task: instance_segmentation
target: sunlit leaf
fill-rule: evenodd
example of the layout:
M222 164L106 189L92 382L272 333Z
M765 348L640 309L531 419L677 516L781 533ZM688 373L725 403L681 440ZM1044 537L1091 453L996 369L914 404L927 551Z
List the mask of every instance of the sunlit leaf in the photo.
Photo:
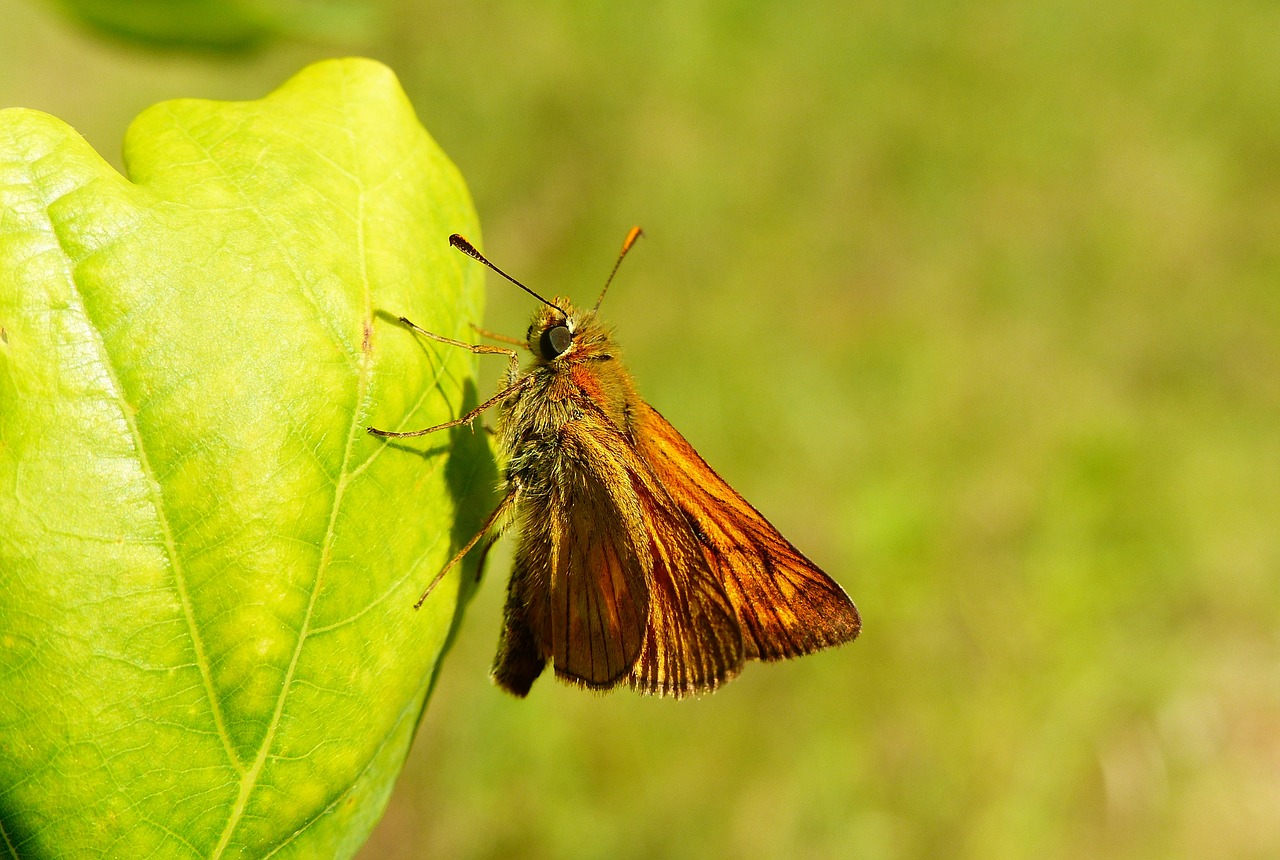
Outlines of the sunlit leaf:
M420 613L410 608L421 587L478 525L491 501L493 465L484 437L465 429L395 447L366 434L365 425L411 428L446 420L475 399L469 353L422 342L394 320L400 313L437 332L462 337L481 311L481 273L446 244L450 231L477 232L475 214L460 175L422 128L390 71L370 61L344 60L311 66L265 100L240 103L176 101L149 108L131 127L124 145L128 179L118 175L63 122L25 109L0 112L0 690L0 849L20 857L333 857L353 854L380 813L411 738L474 568L447 577Z

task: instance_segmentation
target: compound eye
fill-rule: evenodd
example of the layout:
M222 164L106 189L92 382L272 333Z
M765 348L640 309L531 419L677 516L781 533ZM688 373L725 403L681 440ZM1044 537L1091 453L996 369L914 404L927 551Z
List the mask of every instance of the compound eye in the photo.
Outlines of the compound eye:
M566 325L558 325L544 331L540 340L540 349L544 358L548 361L558 357L568 349L572 341L572 334Z

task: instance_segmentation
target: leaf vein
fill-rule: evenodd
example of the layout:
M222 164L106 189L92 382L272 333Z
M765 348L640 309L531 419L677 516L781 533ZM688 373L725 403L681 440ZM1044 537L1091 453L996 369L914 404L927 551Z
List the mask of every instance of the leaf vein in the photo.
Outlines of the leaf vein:
M268 727L253 763L242 778L239 792L212 857L216 860L224 854L237 827L247 809L248 801L273 746L302 652L310 632L310 625L326 570L330 562L338 515L351 477L349 470L357 438L363 436L361 424L368 405L371 371L371 358L369 352L362 350L359 358L356 402L349 427L338 480L335 484L334 494L317 570L292 656L281 685L281 690ZM357 204L357 239L363 297L363 326L371 325L373 314L365 235L364 195L362 191Z
M125 396L123 384L114 364L110 351L99 327L90 316L88 301L75 275L74 268L69 266L66 273L70 285L79 299L80 308L91 332L120 414L131 436L139 467L147 483L166 554L173 574L175 587L212 715L230 764L239 771L242 767L226 728L224 717L214 687L208 657L196 625L182 561L165 504L164 492L153 468L136 417ZM33 185L33 189L41 199L49 228L64 258L69 261L74 259L49 208L48 199Z
M281 257L291 272L302 296L310 306L324 326L332 341L349 363L356 364L359 360L356 350L342 336L340 326L326 314L322 312L321 304L308 288L308 281L303 275L294 256L282 250ZM277 232L274 226L237 179L228 173L206 145L199 140L187 127L175 120L174 126L205 156L207 163L214 168L245 203L247 208L273 236ZM278 246L282 249L289 249L289 242L279 242Z

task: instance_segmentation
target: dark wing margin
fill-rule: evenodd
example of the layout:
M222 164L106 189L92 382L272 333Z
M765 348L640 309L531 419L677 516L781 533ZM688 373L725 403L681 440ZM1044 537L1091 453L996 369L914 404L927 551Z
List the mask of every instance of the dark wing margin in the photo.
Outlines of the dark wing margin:
M711 469L690 444L652 407L640 403L636 412L636 446L654 476L695 535L706 564L727 595L740 621L746 658L772 660L794 657L853 640L861 629L858 610L841 587L804 556L750 504Z
M504 614L504 623L491 675L495 683L514 695L523 697L527 695L533 683L543 671L547 658L534 631L537 615L533 599L538 593L539 572L530 564L531 557L522 538L508 586L508 593Z

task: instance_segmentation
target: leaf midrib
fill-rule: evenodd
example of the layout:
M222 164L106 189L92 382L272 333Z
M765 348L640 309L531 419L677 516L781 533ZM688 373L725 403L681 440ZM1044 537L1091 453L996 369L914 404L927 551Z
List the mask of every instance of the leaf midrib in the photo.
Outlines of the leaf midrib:
M303 647L309 635L311 622L323 579L330 561L338 514L347 488L353 476L349 467L361 423L360 418L367 406L371 374L371 350L361 349L358 354L356 402L348 432L316 574L293 653L270 721L252 765L242 774L239 792L210 860L217 860L224 854L247 807L249 799L274 742ZM373 312L365 233L365 188L360 182L356 214L357 258L360 263L360 279L363 302L361 328L372 326ZM244 196L243 190L237 185L237 192Z
M167 512L163 486L157 478L133 410L129 404L109 348L100 328L90 313L87 298L75 274L76 259L70 250L50 209L59 198L49 199L34 180L31 186L39 198L52 234L64 259L70 263L66 276L79 302L81 312L93 339L121 416L128 429L143 477L146 481L174 581L204 690L217 731L231 766L240 774L245 768L236 753L214 687L209 660L196 624L186 581L185 571ZM73 193L81 186L66 193Z

